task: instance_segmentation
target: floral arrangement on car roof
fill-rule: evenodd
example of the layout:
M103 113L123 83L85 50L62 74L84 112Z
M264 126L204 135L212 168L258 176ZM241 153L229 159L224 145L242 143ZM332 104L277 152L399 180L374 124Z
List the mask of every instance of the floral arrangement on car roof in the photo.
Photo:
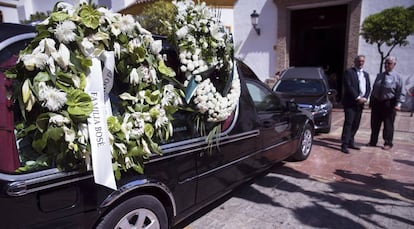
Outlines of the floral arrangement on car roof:
M188 1L175 3L178 9L176 38L170 37L178 46L180 51L181 69L188 77L184 89L174 82L176 73L166 65L161 54L162 44L160 40L156 40L130 15L122 15L101 7L97 8L81 0L76 6L63 2L57 3L50 17L36 27L38 34L27 48L22 51L17 66L8 72L8 77L16 79L14 96L18 100L24 121L16 126L18 138L30 140L33 152L21 154L21 158L26 164L18 170L23 171L41 166L49 167L56 166L61 169L84 169L91 165L91 131L94 133L95 143L99 147L101 138L107 131L112 157L112 167L116 178L120 179L121 171L132 169L142 174L144 161L153 153L161 153L158 143L169 138L173 133L172 116L183 104L181 97L185 97L188 104L196 104L195 112L208 115L207 122L219 122L226 119L236 107L240 93L240 85L237 75L232 75L232 49L229 44L229 36L220 31L221 27L216 19L210 16L204 3L197 5ZM227 74L215 80L226 85L218 90L204 74L211 68ZM106 112L106 131L93 125L100 122L95 116L103 106ZM102 86L104 100L100 101L91 88ZM197 37L183 31L204 32ZM186 39L199 39L202 43L183 42ZM194 30L201 23L202 31ZM194 19L185 22L187 16ZM93 164L99 164L98 160L93 160ZM224 97L216 92L225 93ZM185 14L191 9L191 14Z
M240 94L240 82L236 71L233 72L233 46L232 37L225 30L218 17L215 16L212 10L208 8L204 2L200 4L196 4L191 0L173 1L177 8L178 13L175 19L175 24L169 26L170 33L169 37L172 43L178 47L179 59L181 64L180 70L185 73L186 79L185 84L185 95L186 102L194 104L195 110L201 114L199 118L208 122L220 122L226 120L234 110L238 102Z

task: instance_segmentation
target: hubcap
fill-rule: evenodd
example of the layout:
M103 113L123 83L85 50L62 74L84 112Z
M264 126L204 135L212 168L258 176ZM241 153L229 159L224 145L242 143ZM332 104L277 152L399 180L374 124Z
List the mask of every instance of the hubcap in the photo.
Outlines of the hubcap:
M155 214L151 211L147 209L137 209L133 211L132 211L122 218L119 222L115 227L117 229L159 229L160 227L158 220Z
M302 145L302 152L304 156L308 155L310 153L312 144L312 134L310 130L306 128L303 134Z

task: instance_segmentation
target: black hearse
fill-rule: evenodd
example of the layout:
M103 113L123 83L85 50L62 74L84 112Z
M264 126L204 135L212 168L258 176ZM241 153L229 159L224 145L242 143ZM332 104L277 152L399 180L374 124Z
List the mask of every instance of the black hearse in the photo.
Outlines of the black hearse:
M162 155L154 155L145 163L145 174L131 173L123 174L122 179L117 182L118 189L114 190L95 184L92 172L84 172L76 171L62 172L55 168L23 173L15 172L12 168L20 163L13 132L14 125L10 120L10 110L13 105L8 99L7 86L3 72L16 61L15 55L35 36L33 28L20 25L0 24L1 35L0 46L0 110L1 114L0 125L0 216L1 228L168 228L175 225L196 211L229 192L237 186L278 162L290 157L297 160L304 160L309 156L312 145L314 130L313 118L305 111L298 110L296 104L282 101L241 61L236 62L241 82L241 96L235 112L225 123L221 132L219 141L209 146L204 136L197 135L193 123L190 123L186 113L178 111L174 125L174 135L171 142L162 145Z

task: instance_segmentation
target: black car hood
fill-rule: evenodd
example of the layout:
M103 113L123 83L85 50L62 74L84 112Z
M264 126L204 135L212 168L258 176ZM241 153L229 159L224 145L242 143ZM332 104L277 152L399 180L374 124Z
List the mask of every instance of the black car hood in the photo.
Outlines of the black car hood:
M326 96L325 94L313 95L297 95L288 93L284 93L276 92L279 96L281 98L284 100L291 100L293 99L295 103L299 104L297 105L303 104L318 105L322 103L326 102Z

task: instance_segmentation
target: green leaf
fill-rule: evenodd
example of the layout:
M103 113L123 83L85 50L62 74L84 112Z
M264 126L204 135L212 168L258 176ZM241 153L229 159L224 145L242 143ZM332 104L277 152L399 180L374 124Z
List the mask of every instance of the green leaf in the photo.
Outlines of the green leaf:
M58 22L63 21L69 18L70 17L67 13L60 11L56 12L53 12L50 16L50 18L53 22L54 21Z
M38 84L40 82L45 82L50 80L50 77L48 73L46 72L45 72L41 71L43 72L38 72L34 78L34 83Z
M149 114L150 112L150 117L154 119L156 119L160 114L160 112L158 108L156 107L154 107L150 109Z
M34 138L32 144L33 149L37 152L41 153L45 148L47 144L48 137L48 133L47 131L43 133L43 134L39 132L36 132L35 136L34 134Z
M134 49L134 52L136 60L134 60L138 63L140 63L144 62L146 54L147 53L145 48L140 46Z
M49 127L47 130L48 134L50 137L50 139L54 140L56 142L61 140L64 135L64 133L63 128L59 127Z
M132 167L135 171L141 174L145 173L144 172L143 165L139 164L134 164Z
M158 64L158 69L160 73L169 77L175 77L176 75L175 71L171 68L165 65L164 61L162 60L160 60Z
M131 148L128 151L128 155L130 155L134 157L140 156L144 154L144 153L141 147L135 146Z
M159 103L160 101L160 97L161 95L159 90L154 91L148 90L146 90L145 93L145 100L148 104L153 105L155 105Z
M81 20L84 24L85 26L89 28L96 29L99 25L99 23L100 13L90 5L83 5L80 11L80 14Z
M40 132L44 132L48 129L49 125L49 121L50 117L49 113L43 113L39 115L36 120L36 125Z
M89 116L93 109L93 105L91 99L91 98L88 94L81 90L77 89L73 89L68 92L67 96L67 100L66 104L68 105L68 111L69 115L77 118L82 119L86 118Z
M111 117L108 117L107 121L108 129L111 133L116 133L120 131L121 129L121 125L117 118L113 116L109 116Z
M151 139L153 136L154 132L154 128L151 124L147 123L146 123L144 127L144 132L147 137Z

